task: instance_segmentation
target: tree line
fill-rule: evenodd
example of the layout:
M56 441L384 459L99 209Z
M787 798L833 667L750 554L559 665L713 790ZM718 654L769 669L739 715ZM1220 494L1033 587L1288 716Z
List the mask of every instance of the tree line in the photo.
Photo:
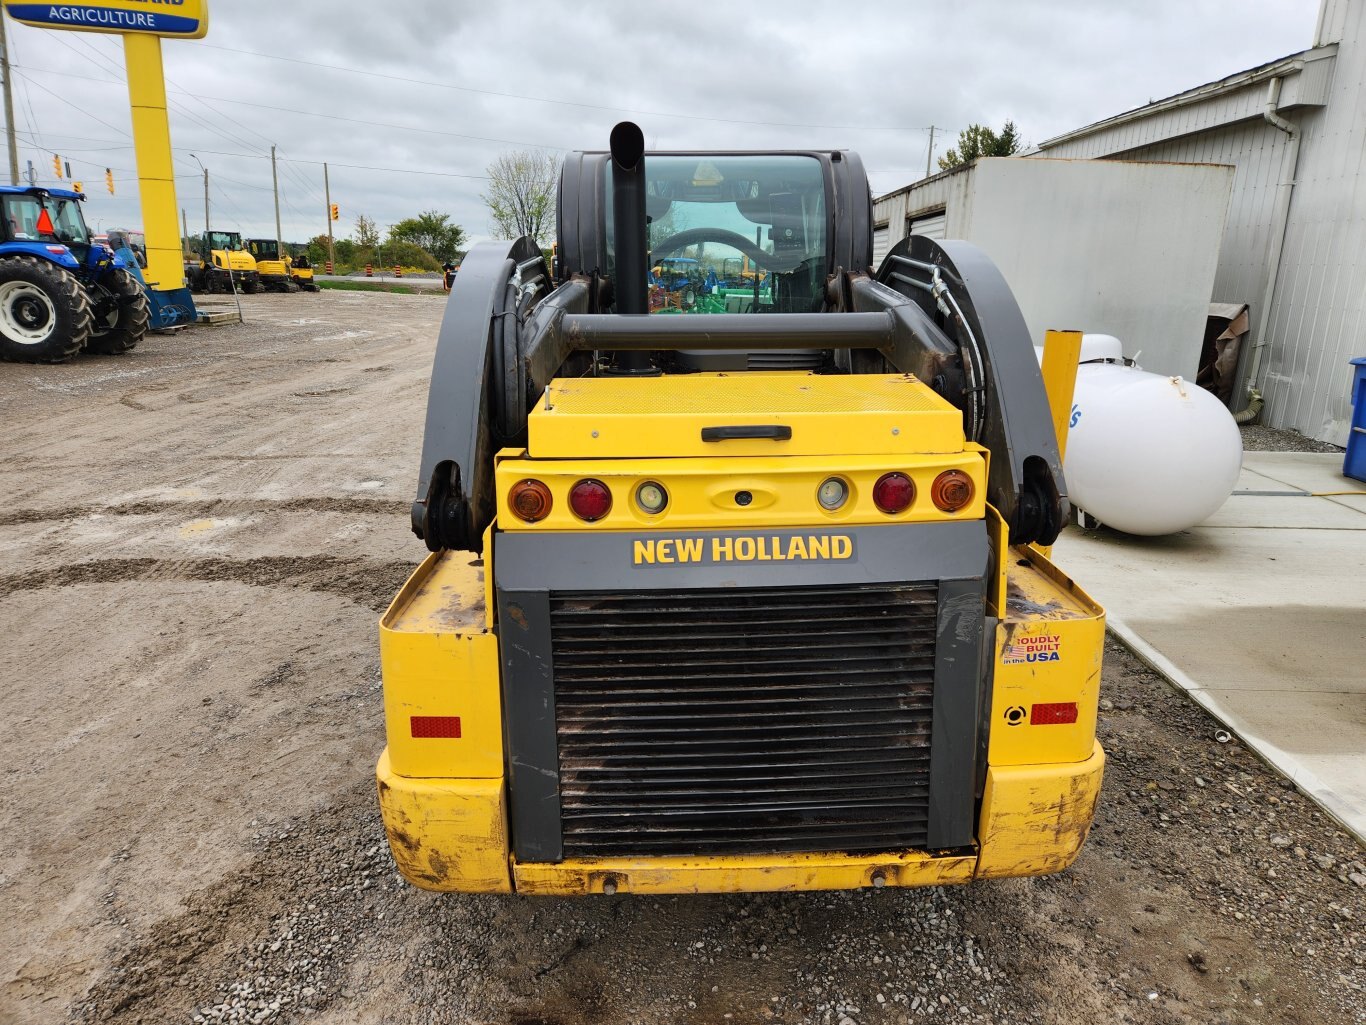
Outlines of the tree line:
M412 270L439 271L445 263L458 264L467 250L468 236L464 228L452 221L451 215L431 209L393 224L385 234L373 219L363 214L357 215L351 237L334 239L335 273L350 274L368 265L383 267L399 265ZM489 211L491 235L502 238L531 237L548 247L553 230L555 189L558 167L553 155L537 151L518 151L503 154L487 168L488 188L481 196ZM328 236L319 234L307 243L307 255L319 268L328 257Z

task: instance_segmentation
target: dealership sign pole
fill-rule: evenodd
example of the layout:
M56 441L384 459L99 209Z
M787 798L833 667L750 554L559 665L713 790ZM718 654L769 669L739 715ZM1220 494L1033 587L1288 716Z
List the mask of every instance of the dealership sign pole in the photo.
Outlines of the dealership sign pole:
M79 3L37 3L2 0L5 11L18 22L36 27L118 34L123 38L148 265L145 274L154 309L153 327L194 319L194 307L185 280L161 50L161 38L198 39L208 32L208 0L85 0Z

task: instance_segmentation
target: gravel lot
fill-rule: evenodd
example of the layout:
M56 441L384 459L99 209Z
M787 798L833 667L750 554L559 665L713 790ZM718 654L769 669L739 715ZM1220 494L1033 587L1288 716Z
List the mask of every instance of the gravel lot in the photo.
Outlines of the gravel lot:
M1216 742L1217 724L1114 644L1107 651L1100 734L1111 758L1096 830L1076 867L1059 877L933 890L714 897L558 899L439 897L403 885L392 868L375 807L371 769L383 742L375 617L424 551L406 527L441 297L343 293L244 297L248 324L150 338L134 354L51 367L0 365L0 400L10 431L0 459L0 615L8 636L0 655L0 769L0 1022L449 1022L512 1025L969 1022L1366 1023L1366 852L1237 742Z

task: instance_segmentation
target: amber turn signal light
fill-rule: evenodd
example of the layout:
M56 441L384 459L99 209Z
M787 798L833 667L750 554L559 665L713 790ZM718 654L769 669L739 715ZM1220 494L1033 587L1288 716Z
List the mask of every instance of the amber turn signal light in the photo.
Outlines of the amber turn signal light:
M955 512L970 504L974 496L974 486L970 477L961 470L953 469L939 473L932 486L931 497L936 507L944 512Z
M509 504L516 515L527 522L536 522L544 518L549 512L552 506L552 496L550 490L543 482L532 479L523 479L513 486L509 495Z

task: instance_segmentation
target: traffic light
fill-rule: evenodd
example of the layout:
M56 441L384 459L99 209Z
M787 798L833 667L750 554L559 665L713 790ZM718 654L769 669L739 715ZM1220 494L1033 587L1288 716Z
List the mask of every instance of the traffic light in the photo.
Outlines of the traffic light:
M339 208L338 204L334 203L330 207L330 216L332 221L339 221Z
M83 182L79 181L72 182L73 191L78 192L83 192Z
M60 156L54 154L53 158L53 166L55 176L60 179L64 177L63 175L62 164Z
M115 193L114 179L110 168L106 168L105 173L105 178L107 191L112 195Z

